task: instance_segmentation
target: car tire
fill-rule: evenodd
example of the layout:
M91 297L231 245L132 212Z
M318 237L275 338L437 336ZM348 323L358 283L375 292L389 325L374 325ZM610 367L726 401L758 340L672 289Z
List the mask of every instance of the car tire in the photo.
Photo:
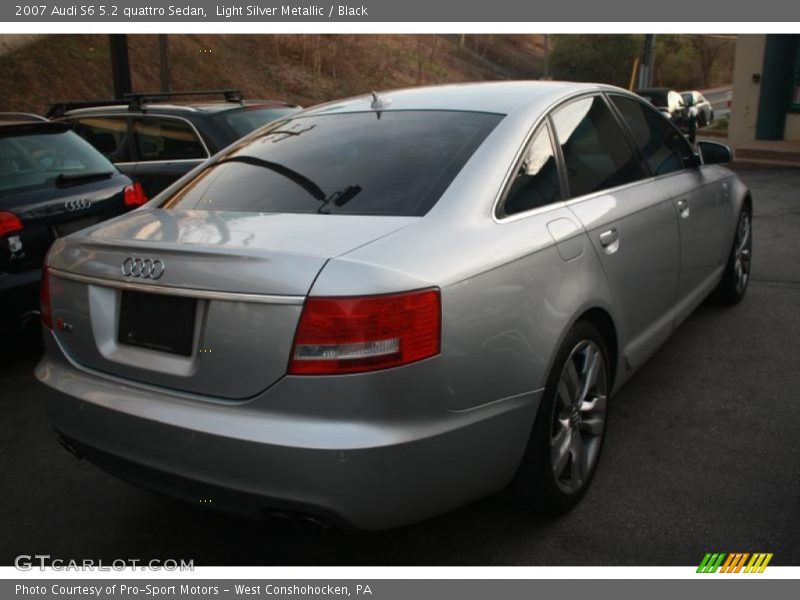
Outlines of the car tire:
M750 279L750 272L752 260L752 247L753 243L752 224L752 212L749 206L745 205L742 209L737 220L737 224L733 242L726 266L721 280L717 287L712 293L712 299L717 303L723 305L734 305L739 303L745 295Z
M580 501L590 484L597 466L604 437L611 378L605 341L595 326L587 321L579 321L571 329L560 347L547 381L524 456L511 487L512 497L516 504L539 513L558 515L568 512Z

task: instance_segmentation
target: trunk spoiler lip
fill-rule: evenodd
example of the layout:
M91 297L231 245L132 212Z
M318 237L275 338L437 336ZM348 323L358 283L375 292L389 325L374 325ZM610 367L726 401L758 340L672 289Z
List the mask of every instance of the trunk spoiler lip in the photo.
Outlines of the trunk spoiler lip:
M146 292L207 300L219 300L268 304L301 305L305 302L305 296L289 295L258 294L242 292L231 292L170 286L151 283L135 282L128 280L116 280L73 273L56 268L48 267L48 273L52 276L87 284L120 289Z

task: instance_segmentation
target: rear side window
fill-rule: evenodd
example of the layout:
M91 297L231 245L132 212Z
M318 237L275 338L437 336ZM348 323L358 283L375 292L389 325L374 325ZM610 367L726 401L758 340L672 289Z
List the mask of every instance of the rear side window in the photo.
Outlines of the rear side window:
M663 116L655 110L637 100L621 96L611 95L610 99L630 129L634 139L641 151L653 175L661 175L680 170L684 167L684 159L691 154L691 149L681 133Z
M202 143L189 123L179 119L152 117L134 119L134 132L140 162L141 161L203 159L208 155Z
M570 195L575 197L630 183L646 176L642 165L634 154L615 118L601 97L595 96L574 101L556 110L552 115L557 137L563 153Z
M74 130L83 138L108 159L114 162L120 162L131 161L130 156L128 138L128 124L126 118L103 117L94 117L76 120L74 124Z
M367 112L298 117L273 124L254 137L237 145L171 196L163 206L169 208L297 213L422 216L435 204L470 157L502 117L495 114L447 111L371 111Z
M557 201L561 200L561 193L557 165L548 129L542 126L535 135L526 151L522 162L513 180L502 209L502 215L513 215L550 204Z

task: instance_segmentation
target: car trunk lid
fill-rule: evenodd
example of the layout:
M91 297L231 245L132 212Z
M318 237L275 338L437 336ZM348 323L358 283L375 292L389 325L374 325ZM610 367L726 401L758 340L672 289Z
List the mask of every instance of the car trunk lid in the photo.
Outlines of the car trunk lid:
M242 399L257 395L285 374L294 333L305 297L326 261L417 221L412 217L371 217L294 214L259 214L227 211L169 210L145 208L57 243L49 259L51 300L54 333L65 352L85 367L138 382L217 398Z

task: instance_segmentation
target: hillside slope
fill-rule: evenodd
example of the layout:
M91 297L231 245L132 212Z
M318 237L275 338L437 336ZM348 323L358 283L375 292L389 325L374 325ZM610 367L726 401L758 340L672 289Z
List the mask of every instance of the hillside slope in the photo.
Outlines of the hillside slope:
M542 36L536 35L307 35L169 35L169 44L172 90L185 90L234 87L241 89L246 97L284 99L305 105L373 90L436 83L539 77L542 72ZM108 35L49 35L0 56L0 111L15 110L42 112L55 101L108 98L112 96ZM159 90L159 54L158 37L154 35L129 35L128 41L134 91Z

